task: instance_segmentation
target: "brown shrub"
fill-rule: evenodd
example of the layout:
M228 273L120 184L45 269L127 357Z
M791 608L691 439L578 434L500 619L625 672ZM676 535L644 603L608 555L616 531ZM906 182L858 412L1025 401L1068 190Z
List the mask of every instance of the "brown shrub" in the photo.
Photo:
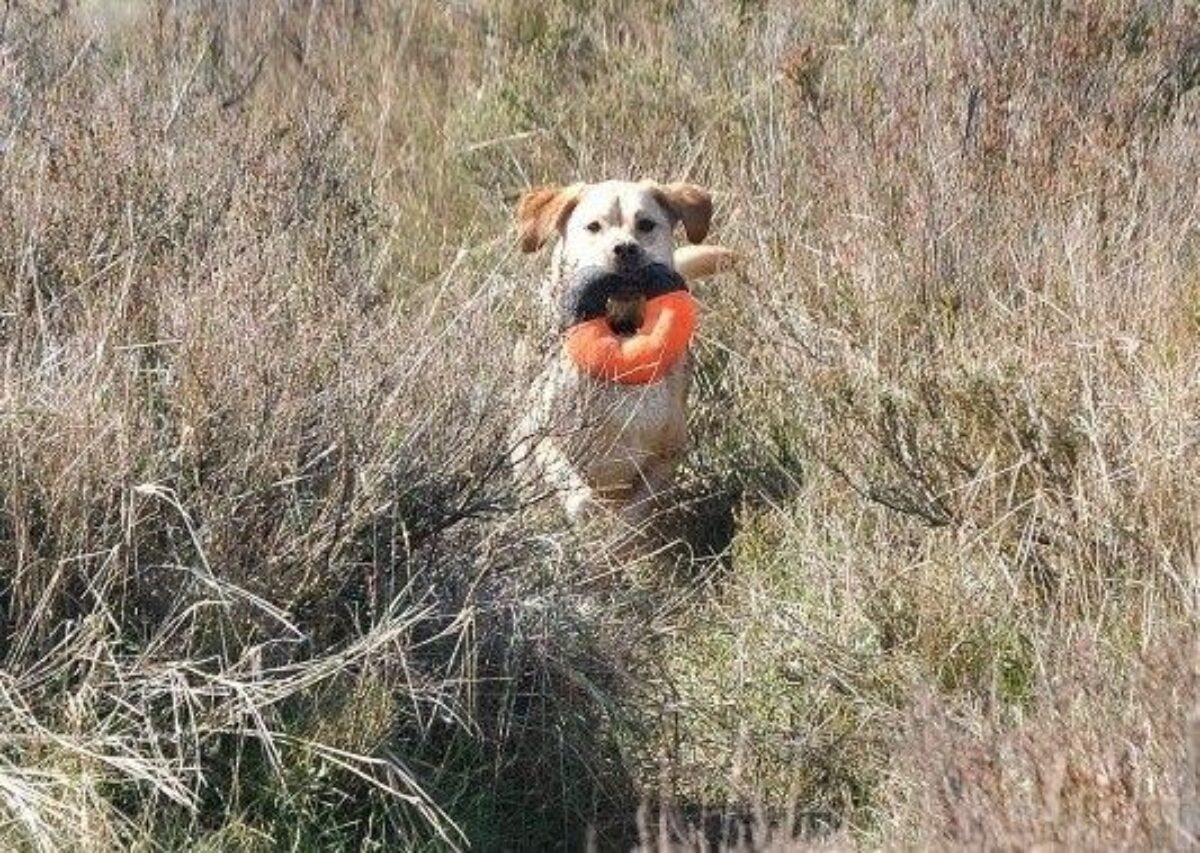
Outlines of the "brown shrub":
M1197 18L1187 4L1066 0L1054 3L492 2L106 3L7 3L0 20L0 729L0 838L9 846L51 847L80 825L79 847L459 844L532 848L584 842L701 846L715 827L726 845L1193 845L1195 836L1194 675L1197 479ZM622 565L516 491L505 466L507 434L527 378L506 355L531 330L530 291L541 260L519 261L510 247L509 202L531 182L639 175L695 179L717 191L719 240L744 252L743 271L700 288L706 306L692 419L697 443L681 482L690 517L682 572Z

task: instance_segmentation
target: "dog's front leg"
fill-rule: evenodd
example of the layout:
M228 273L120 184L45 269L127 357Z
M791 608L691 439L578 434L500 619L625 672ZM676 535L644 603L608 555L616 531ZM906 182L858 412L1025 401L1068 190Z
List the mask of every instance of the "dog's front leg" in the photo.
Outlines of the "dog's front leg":
M562 449L550 441L545 441L542 449L544 478L552 486L560 498L569 521L573 523L581 523L594 514L598 507L594 494Z
M522 474L522 479L529 483L538 483L549 488L561 502L570 521L575 522L584 520L597 504L592 491L564 451L552 437L528 437L519 443L513 454L514 467Z
M642 528L653 524L660 513L664 508L663 503L673 485L675 472L681 459L681 454L671 454L650 456L642 461L638 468L637 480L628 498L624 503L621 514L626 523L633 528Z

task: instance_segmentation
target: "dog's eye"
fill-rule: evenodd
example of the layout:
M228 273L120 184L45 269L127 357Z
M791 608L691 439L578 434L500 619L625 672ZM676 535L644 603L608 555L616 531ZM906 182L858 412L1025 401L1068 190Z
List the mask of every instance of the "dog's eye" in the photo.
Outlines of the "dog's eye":
M657 226L654 220L644 218L637 220L636 227L639 232L646 233L650 232Z
M598 233L601 229L601 223L598 221L593 221L586 226L586 229L590 232L594 233Z

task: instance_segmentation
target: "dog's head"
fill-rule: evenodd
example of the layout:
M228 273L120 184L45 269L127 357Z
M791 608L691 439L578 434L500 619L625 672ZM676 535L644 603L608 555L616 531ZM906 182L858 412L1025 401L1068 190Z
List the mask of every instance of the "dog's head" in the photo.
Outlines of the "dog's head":
M521 249L533 253L558 236L545 298L551 312L559 312L567 289L579 286L581 278L600 275L619 276L631 281L660 280L663 272L675 271L675 226L682 223L689 242L698 244L707 235L712 213L711 195L702 187L685 183L609 181L595 184L575 184L564 187L541 187L525 193L518 204L517 217ZM614 328L634 323L642 293L616 293L609 312L629 316L614 322Z

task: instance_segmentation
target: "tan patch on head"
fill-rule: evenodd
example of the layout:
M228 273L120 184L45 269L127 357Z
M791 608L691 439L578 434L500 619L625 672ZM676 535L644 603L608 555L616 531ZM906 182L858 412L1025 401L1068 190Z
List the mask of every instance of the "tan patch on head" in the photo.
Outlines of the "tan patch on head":
M566 187L552 186L538 187L523 194L518 203L516 215L521 249L527 253L537 251L548 241L555 231L561 232L574 207L578 202L584 188L584 184L574 184Z
M664 207L683 223L688 240L692 243L702 242L708 233L713 211L711 194L700 186L688 183L670 183L668 184L654 184L654 193Z

